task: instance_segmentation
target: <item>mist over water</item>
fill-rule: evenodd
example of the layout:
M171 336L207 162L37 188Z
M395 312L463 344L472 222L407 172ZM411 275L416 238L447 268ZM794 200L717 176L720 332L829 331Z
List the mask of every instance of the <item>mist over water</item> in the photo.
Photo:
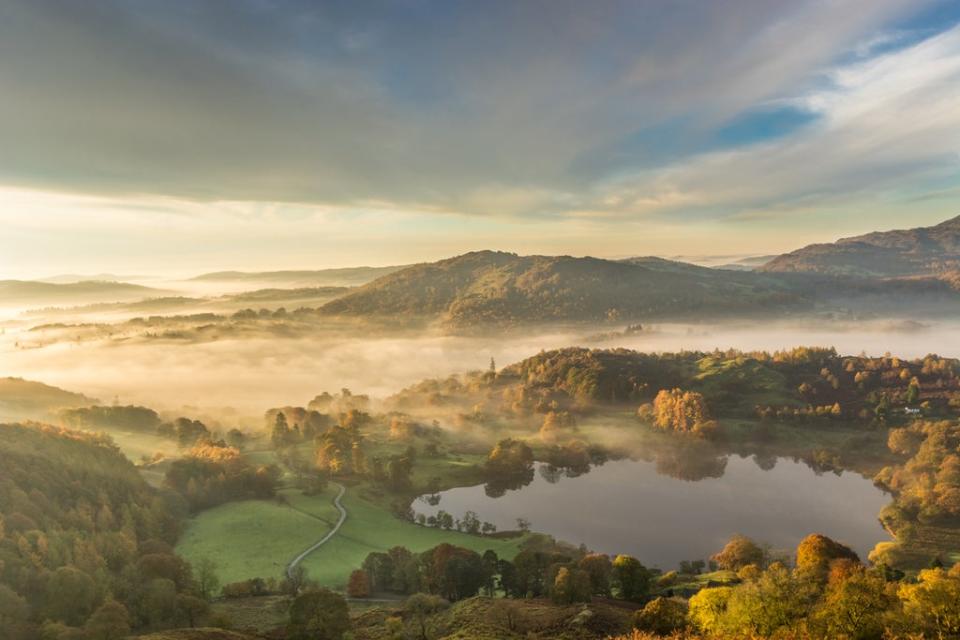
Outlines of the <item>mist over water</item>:
M246 338L200 342L153 340L106 340L56 344L26 349L15 345L25 337L24 328L8 328L0 338L1 375L24 377L111 401L143 404L160 409L190 406L212 408L233 407L243 415L258 416L269 406L302 405L324 390L335 391L343 387L382 398L418 381L487 367L492 356L500 368L544 350L578 345L603 348L622 347L644 351L711 350L715 349L774 350L803 345L832 346L844 354L880 355L887 352L911 359L933 353L949 357L960 357L960 323L865 322L861 323L812 323L658 324L637 335L600 339L595 335L612 327L485 337L462 337L431 334L388 337L338 333L305 338Z

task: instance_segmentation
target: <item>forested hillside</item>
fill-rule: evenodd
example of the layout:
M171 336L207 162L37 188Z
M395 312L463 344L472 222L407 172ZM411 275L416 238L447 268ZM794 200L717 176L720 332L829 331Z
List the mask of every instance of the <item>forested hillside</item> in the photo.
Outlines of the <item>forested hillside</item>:
M138 628L161 628L189 623L205 608L189 565L171 552L179 532L178 503L153 491L110 441L102 437L45 426L14 424L0 426L0 627L10 640L79 637L84 630L96 638L114 638Z
M72 392L38 382L19 378L0 378L0 421L47 417L61 409L94 404L97 400L78 393Z
M895 357L842 356L832 349L802 348L778 352L685 352L670 354L649 354L623 349L590 349L577 347L544 352L497 371L477 372L440 380L426 380L399 393L391 399L400 408L445 406L485 411L491 414L558 411L585 412L602 405L640 404L654 401L660 392L678 389L701 394L716 417L758 417L800 421L897 419L908 407L929 416L953 416L960 410L960 361L933 356L911 361Z
M527 256L483 250L434 263L413 266L381 278L321 307L324 313L354 316L402 316L436 318L453 327L488 325L508 326L526 323L605 321L708 313L718 315L757 312L771 313L808 306L808 301L773 278L699 268L661 260L615 261L590 258Z
M954 273L960 270L960 216L931 227L871 233L856 237L840 239L836 243L811 245L775 258L761 269L768 272L800 272L843 275L893 277L938 275Z

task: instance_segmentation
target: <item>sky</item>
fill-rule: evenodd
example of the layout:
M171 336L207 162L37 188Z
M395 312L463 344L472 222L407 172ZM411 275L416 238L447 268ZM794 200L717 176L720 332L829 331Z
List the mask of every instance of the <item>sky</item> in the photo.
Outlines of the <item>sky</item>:
M960 214L960 0L638 0L331 1L232 0L0 0L0 279L108 272L179 275L224 269L252 270L398 264L442 258L477 249L613 257L771 254L872 230L930 225Z

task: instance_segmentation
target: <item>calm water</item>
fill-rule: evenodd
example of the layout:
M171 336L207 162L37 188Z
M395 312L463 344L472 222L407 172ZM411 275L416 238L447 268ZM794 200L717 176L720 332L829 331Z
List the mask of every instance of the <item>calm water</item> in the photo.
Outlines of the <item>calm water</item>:
M741 533L772 546L773 550L792 550L803 536L816 531L853 547L864 559L876 543L889 538L876 519L880 510L891 499L868 480L851 472L817 474L806 465L784 458L778 459L772 469L763 470L752 459L733 456L716 458L712 469L694 475L700 480L690 480L688 474L671 472L662 463L630 460L611 461L578 477L557 476L540 464L531 484L496 498L488 496L484 486L457 488L441 493L439 503L433 506L423 497L413 502L414 511L430 516L441 509L459 518L469 509L501 529L515 529L517 517L527 518L535 530L605 553L629 553L649 565L670 570L682 560L704 559L719 550L732 534Z

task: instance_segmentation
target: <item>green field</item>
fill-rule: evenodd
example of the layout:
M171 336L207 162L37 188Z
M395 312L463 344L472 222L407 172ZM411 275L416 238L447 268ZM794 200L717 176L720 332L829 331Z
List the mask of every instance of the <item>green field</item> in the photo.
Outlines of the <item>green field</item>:
M189 521L177 547L177 552L193 563L204 557L215 561L221 582L228 583L254 577L281 577L286 564L295 556L322 537L335 524L338 513L332 503L336 490L332 486L325 494L313 497L302 496L298 491L290 489L279 492L288 502L252 500L228 503L202 512Z
M395 546L403 546L414 552L424 551L441 543L446 542L471 549L481 553L488 549L494 550L499 556L512 558L519 552L524 536L506 539L475 536L457 532L424 527L398 519L380 506L357 496L349 488L342 502L348 513L348 517L340 531L329 543L309 556L303 563L310 578L332 587L340 587L345 585L351 571L358 568L369 553L376 551L385 551Z
M281 491L288 504L271 501L245 501L230 503L202 512L190 520L176 551L192 562L206 557L216 562L218 575L224 584L254 577L281 577L286 564L296 555L321 538L336 521L338 514L332 502L337 489L331 485L323 495L312 497L302 496L295 488ZM355 488L348 488L342 502L349 515L337 536L302 562L310 578L330 587L344 587L352 570L359 568L368 553L402 545L413 551L423 551L445 541L481 552L491 548L501 556L514 557L525 538L487 538L423 527L396 518L383 506L357 496Z

